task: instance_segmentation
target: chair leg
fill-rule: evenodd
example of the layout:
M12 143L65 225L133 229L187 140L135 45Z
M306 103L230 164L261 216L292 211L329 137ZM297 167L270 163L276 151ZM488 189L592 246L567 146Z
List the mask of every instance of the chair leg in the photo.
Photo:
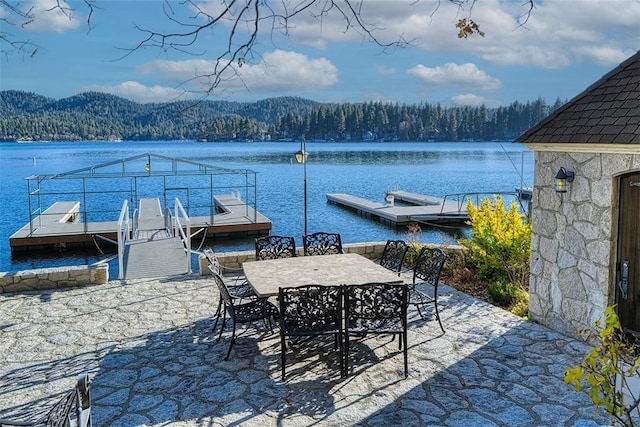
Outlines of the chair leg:
M342 333L339 333L337 338L339 343L339 353L340 367L341 377L345 377L346 375L346 370L345 366L346 362L345 359L345 355L343 345L343 338Z
M426 316L423 313L421 307L425 308L424 307L424 304L417 303L419 304L415 304L415 305L420 316L422 320L428 320Z
M405 378L408 377L408 359L407 338L407 334L403 333L401 338L401 342L403 342L404 346L403 350L404 356L404 370Z
M227 319L226 318L226 311L225 309L225 313L222 314L223 318L223 319L219 335L216 342L219 342L221 339L224 329L225 328Z
M214 325L212 329L214 333L217 327L218 322L221 314L222 304L222 299L219 299L219 303L215 314L216 319Z
M445 331L443 327L439 313L438 306L437 302L434 303L435 310L435 314L441 329L444 334L445 332Z
M228 360L233 346L235 341L235 337L236 329L235 321L232 320L233 325L232 330L232 335L231 339L225 360Z
M285 373L286 353L286 337L281 332L281 371L282 381L286 380L285 379Z
M341 356L343 363L342 361L343 376L346 377L349 375L349 367L348 369L349 363L349 337L348 333L345 333L344 336L343 344L343 348Z

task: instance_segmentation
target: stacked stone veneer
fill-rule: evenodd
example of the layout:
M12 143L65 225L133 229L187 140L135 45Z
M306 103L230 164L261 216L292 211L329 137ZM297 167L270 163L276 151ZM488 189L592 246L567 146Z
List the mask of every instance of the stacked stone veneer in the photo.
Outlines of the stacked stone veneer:
M346 253L356 253L364 256L370 259L375 259L380 257L387 242L364 242L366 243L344 244L342 250ZM231 269L241 269L243 262L248 262L255 261L255 251L239 251L235 252L215 253L221 265ZM199 256L199 267L201 275L211 275L206 258L203 256ZM297 256L303 256L303 248L297 248Z
M99 264L97 265L86 265L27 270L15 272L0 272L0 293L31 291L36 291L86 285L104 284L109 281L108 264Z
M601 317L606 306L614 303L615 294L614 289L616 254L618 199L618 184L617 176L640 168L640 154L572 153L548 152L536 152L535 180L532 208L532 219L533 223L529 312L531 318L554 329L572 334L578 329L590 326ZM575 172L575 179L569 191L561 195L553 191L554 177L561 166Z

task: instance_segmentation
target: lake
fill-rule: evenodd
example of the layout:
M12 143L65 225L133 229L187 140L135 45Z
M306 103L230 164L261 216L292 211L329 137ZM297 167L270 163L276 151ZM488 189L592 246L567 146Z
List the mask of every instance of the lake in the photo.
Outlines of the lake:
M345 193L383 203L385 192L391 188L440 197L450 194L469 192L513 192L519 185L531 186L533 182L533 154L519 144L508 142L386 142L347 143L309 141L305 146L309 156L307 167L308 205L308 232L325 231L342 233L343 243L386 240L394 238L411 239L426 243L452 244L469 231L458 227L424 227L418 236L409 235L406 229L385 225L374 219L362 217L350 210L326 202L326 193ZM146 153L151 153L201 162L227 168L249 169L257 172L257 210L273 222L272 234L293 235L300 246L304 227L303 166L293 161L293 154L300 149L300 142L239 142L211 143L175 141L128 142L0 143L0 199L4 212L0 217L0 272L26 269L92 263L105 258L99 251L12 257L8 240L11 235L29 221L26 177L30 175L62 173ZM253 237L215 242L214 247L216 251L253 249ZM113 210L119 211L123 200L113 200ZM111 271L110 278L118 274Z

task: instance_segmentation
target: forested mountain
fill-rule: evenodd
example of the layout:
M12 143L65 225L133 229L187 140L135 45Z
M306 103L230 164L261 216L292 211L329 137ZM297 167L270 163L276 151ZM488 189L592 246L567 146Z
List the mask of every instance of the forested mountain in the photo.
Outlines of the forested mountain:
M0 90L0 140L203 140L296 139L304 135L307 139L420 141L427 140L509 140L518 136L562 104L559 99L552 107L539 100L524 104L515 101L510 106L491 109L484 107L444 107L438 104L401 105L381 102L330 104L323 104L302 98L290 97L271 98L251 103L224 101L182 101L167 103L140 104L111 94L89 92L58 100L27 92Z

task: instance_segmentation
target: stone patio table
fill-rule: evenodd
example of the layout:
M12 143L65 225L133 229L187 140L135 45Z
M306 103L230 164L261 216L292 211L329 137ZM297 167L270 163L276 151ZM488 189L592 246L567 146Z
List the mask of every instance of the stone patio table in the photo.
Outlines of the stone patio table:
M243 263L243 269L247 279L259 297L269 297L278 295L279 287L293 287L310 284L327 285L360 284L373 282L396 283L404 282L396 273L390 271L369 259L358 254L337 254L335 255L307 256L249 262Z

